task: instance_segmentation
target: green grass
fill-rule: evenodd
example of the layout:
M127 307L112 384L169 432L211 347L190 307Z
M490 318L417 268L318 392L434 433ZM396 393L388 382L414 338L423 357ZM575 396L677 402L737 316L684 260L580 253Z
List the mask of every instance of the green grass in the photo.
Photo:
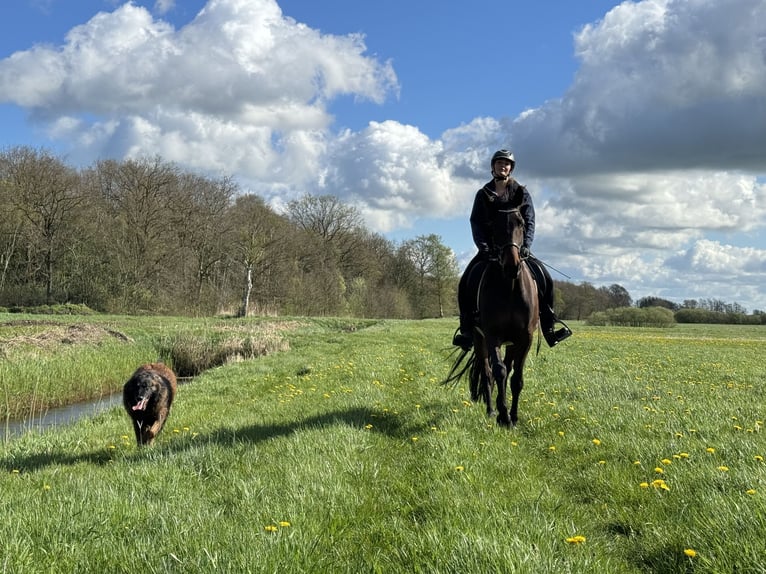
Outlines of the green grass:
M761 327L683 325L670 329L599 328L574 325L575 336L558 347L530 355L517 429L498 428L480 406L467 401L467 389L439 386L449 367L449 343L455 321L354 321L301 319L284 332L291 350L214 368L181 387L167 425L154 447L138 450L126 414L117 408L52 433L29 434L5 443L0 451L0 572L316 572L705 573L766 571L763 536L766 531L766 443L763 428L765 330ZM221 325L210 321L109 318L140 347L177 327L204 333Z

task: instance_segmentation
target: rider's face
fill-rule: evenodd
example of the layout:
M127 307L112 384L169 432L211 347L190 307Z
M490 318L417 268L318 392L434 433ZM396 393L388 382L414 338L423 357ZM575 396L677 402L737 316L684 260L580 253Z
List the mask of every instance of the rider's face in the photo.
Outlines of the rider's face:
M495 161L494 166L494 170L496 175L503 176L508 176L511 171L511 161L502 158Z

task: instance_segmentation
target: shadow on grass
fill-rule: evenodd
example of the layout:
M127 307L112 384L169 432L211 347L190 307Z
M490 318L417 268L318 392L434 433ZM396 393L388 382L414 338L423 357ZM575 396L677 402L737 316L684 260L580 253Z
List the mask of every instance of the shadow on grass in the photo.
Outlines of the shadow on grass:
M433 419L422 424L409 422L396 415L381 416L380 412L365 408L353 408L333 411L284 424L256 424L230 428L221 428L186 439L162 441L154 446L144 448L129 454L125 457L138 460L143 459L146 453L155 451L173 453L210 443L225 446L236 444L251 443L255 444L290 435L300 431L324 429L341 425L355 428L361 432L381 433L392 438L406 438L433 424ZM9 454L0 458L0 467L6 471L33 472L49 466L59 465L63 466L84 463L96 465L109 464L114 458L114 454L111 450L102 448L81 454L69 454L56 449L64 449L65 445L58 445L55 449L21 454ZM167 427L162 434L168 433Z

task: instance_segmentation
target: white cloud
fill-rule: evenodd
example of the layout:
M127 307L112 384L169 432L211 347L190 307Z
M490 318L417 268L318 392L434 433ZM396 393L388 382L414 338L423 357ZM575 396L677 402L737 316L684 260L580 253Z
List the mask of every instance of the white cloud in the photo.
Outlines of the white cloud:
M156 0L154 7L155 12L161 14L165 14L169 12L175 8L175 0Z
M37 46L0 61L0 101L12 102L29 109L35 118L49 126L52 137L66 135L76 144L70 157L86 162L105 156L155 155L195 168L239 174L252 189L266 190L315 182L331 116L326 109L328 100L344 94L378 103L397 92L397 81L391 64L366 56L364 38L357 34L345 36L324 35L283 15L275 0L211 0L191 23L178 30L130 2L111 12L102 12L70 31L62 47ZM172 8L172 2L157 2L159 12ZM300 159L301 171L287 168L296 159Z
M648 169L766 169L766 106L762 105L766 86L766 3L754 0L734 0L724 3L711 0L648 0L623 3L609 12L601 21L585 27L575 38L575 51L582 64L572 85L561 98L521 115L513 125L514 143L528 154L528 168L538 173L573 175L598 171L642 171Z

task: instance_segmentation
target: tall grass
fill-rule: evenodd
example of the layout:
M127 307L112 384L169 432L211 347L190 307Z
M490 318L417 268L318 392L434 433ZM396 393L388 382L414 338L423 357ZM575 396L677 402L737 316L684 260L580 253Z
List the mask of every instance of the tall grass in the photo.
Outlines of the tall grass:
M2 446L0 485L0 572L535 572L611 573L656 572L764 572L763 534L766 530L766 442L763 435L764 371L760 358L766 336L763 328L682 326L661 330L575 326L575 336L555 349L530 356L518 427L507 431L485 417L483 407L467 401L467 389L440 386L449 365L448 343L454 326L448 321L347 323L341 320L306 321L288 334L290 351L210 369L180 389L168 423L154 448L136 448L126 414L116 409L52 433L27 435Z

